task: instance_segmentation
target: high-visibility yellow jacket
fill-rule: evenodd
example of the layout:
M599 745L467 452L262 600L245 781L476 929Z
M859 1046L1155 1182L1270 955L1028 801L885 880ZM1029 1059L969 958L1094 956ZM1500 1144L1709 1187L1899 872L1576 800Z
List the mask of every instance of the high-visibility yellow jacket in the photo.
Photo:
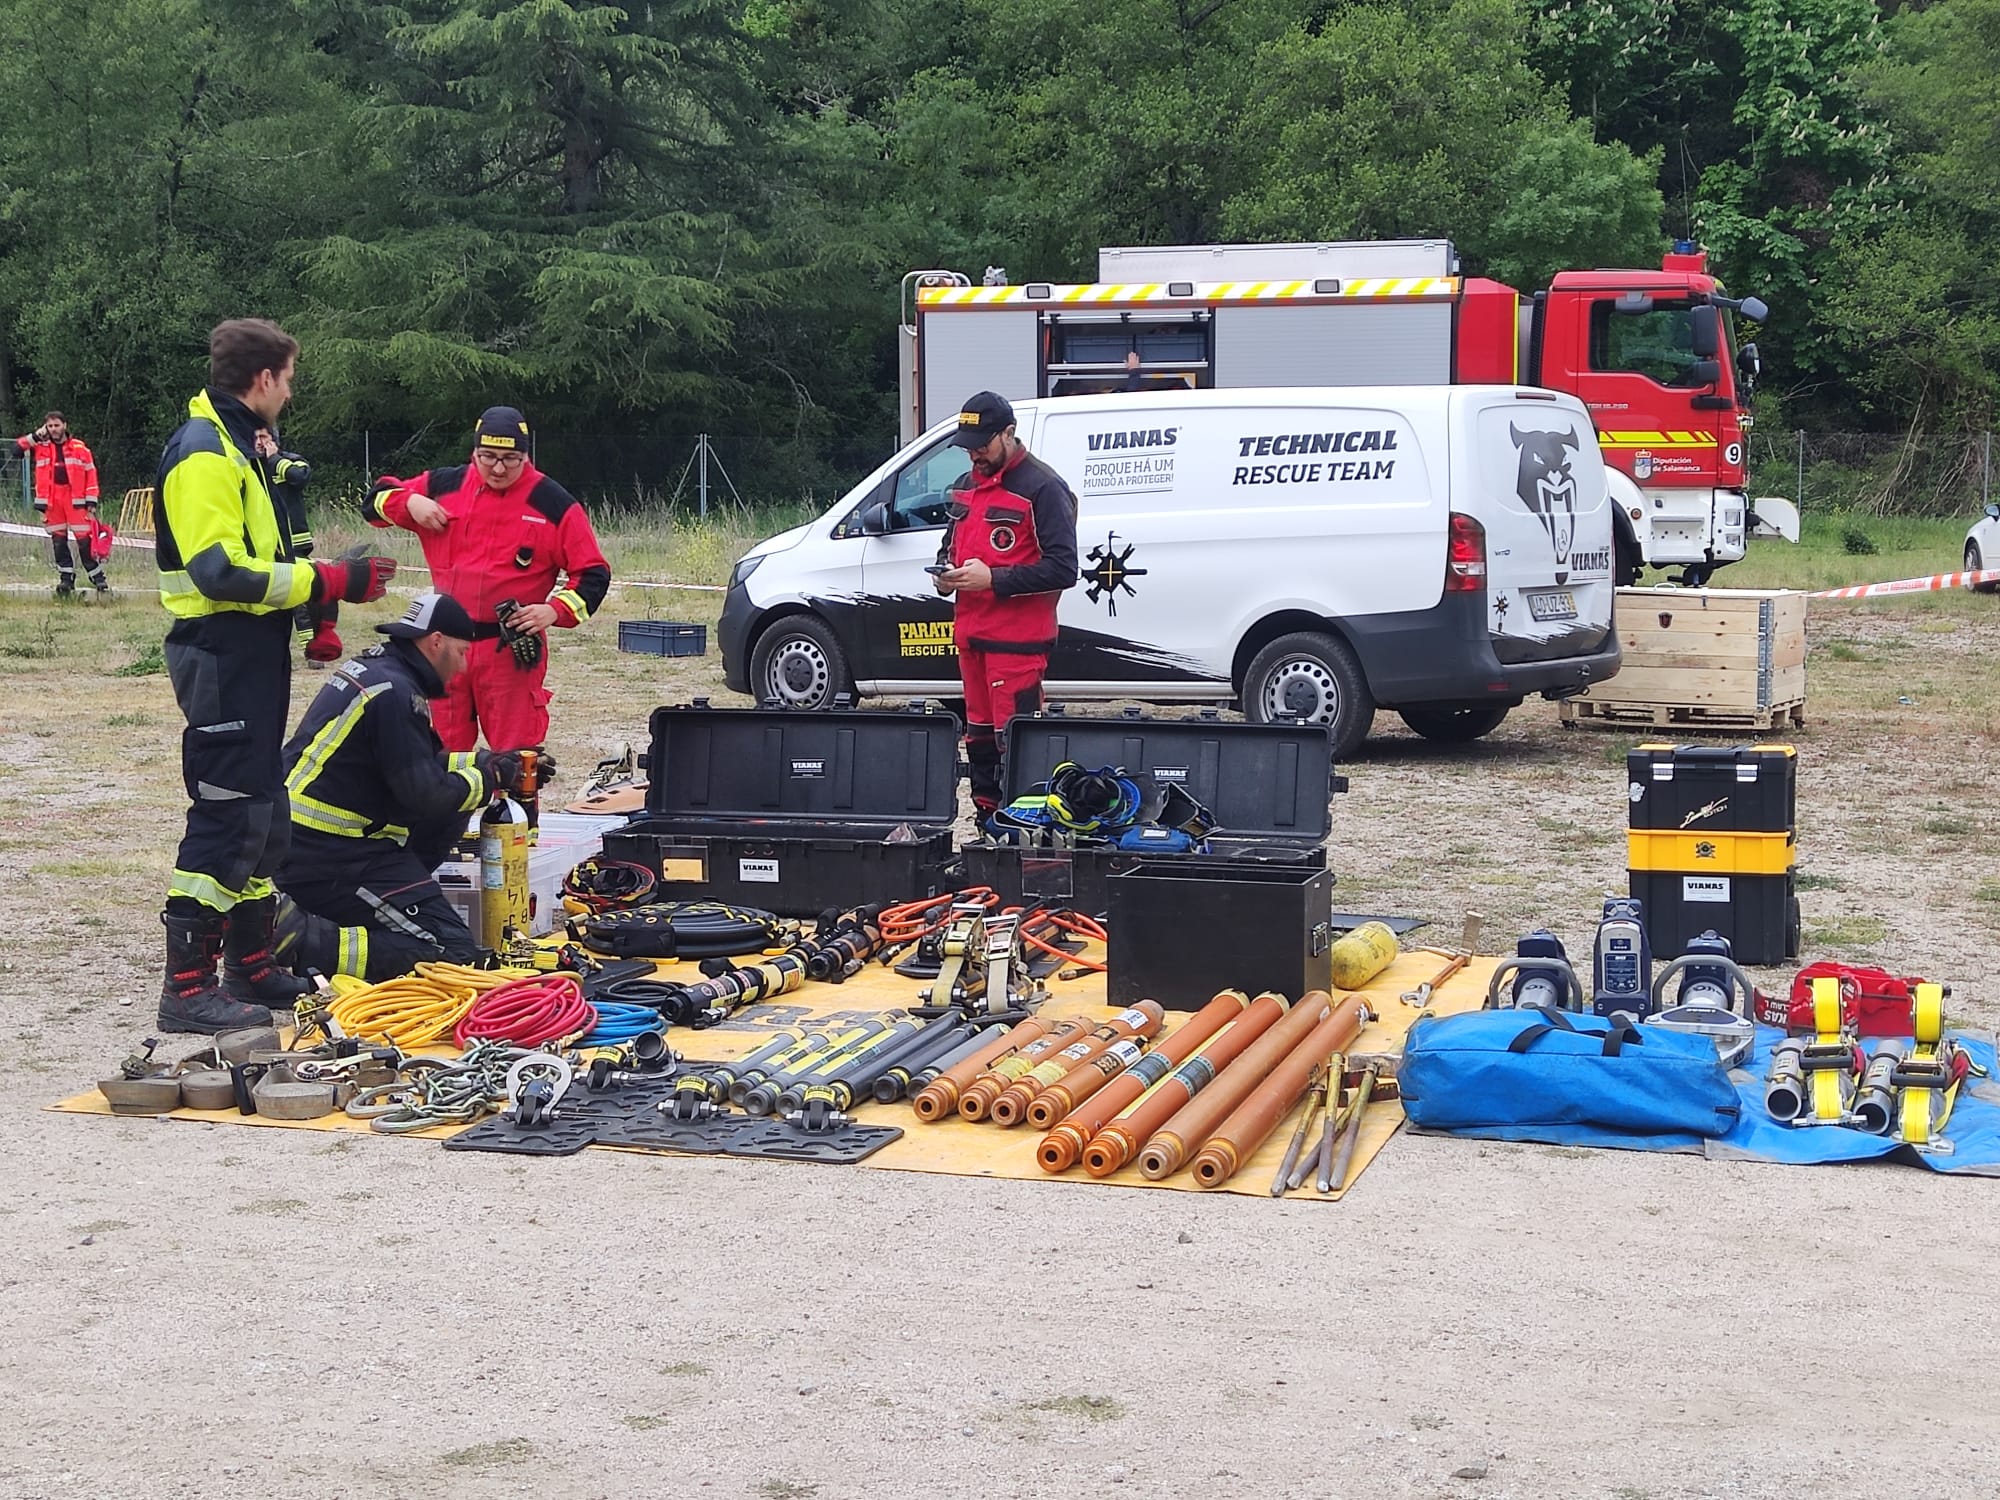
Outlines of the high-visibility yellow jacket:
M188 420L172 434L162 455L157 485L156 556L162 605L176 617L194 617L233 612L261 614L293 609L311 598L315 575L310 564L296 561L288 528L282 525L263 463L253 457L256 417L236 399L204 390L190 400Z

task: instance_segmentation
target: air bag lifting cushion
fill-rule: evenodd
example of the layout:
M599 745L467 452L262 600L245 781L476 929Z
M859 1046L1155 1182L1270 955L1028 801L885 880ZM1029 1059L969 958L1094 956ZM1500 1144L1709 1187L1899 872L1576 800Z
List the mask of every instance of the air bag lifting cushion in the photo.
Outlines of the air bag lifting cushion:
M1501 1009L1454 1015L1422 1017L1410 1028L1399 1078L1405 1113L1415 1126L1442 1130L1517 1126L1584 1125L1639 1134L1678 1133L1718 1139L1736 1125L1740 1100L1709 1038L1647 1028L1621 1027L1608 1019L1541 1009Z

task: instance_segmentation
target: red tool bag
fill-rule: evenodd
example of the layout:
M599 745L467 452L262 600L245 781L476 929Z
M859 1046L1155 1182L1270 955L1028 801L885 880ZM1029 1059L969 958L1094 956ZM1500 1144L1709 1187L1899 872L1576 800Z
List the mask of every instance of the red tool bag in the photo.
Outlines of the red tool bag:
M111 526L93 514L91 518L91 528L87 543L90 559L94 563L100 565L106 562L112 554L115 533Z
M1812 1032L1812 980L1829 976L1840 981L1844 1027L1860 1037L1907 1037L1913 1033L1913 989L1924 980L1915 976L1895 976L1879 968L1824 961L1804 966L1794 978L1781 1015L1779 999L1759 992L1757 1020L1799 1032Z

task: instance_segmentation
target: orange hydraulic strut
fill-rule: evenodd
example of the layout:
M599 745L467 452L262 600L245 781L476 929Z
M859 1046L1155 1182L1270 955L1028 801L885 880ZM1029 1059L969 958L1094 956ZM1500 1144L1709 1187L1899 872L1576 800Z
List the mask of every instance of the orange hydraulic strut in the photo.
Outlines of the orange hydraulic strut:
M1176 1171L1205 1144L1222 1120L1264 1083L1282 1060L1325 1019L1334 1014L1346 1015L1352 1036L1357 1036L1369 1013L1363 1000L1350 995L1336 1008L1327 992L1317 991L1303 998L1293 1011L1241 1055L1202 1096L1180 1109L1146 1144L1139 1157L1142 1173L1150 1180L1160 1180Z
M1365 1023L1365 1008L1360 1023L1351 1019L1344 1003L1283 1059L1270 1074L1216 1129L1194 1158L1193 1170L1200 1187L1221 1187L1266 1140L1327 1067L1329 1055L1346 1048Z
M1084 1018L1074 1018L1055 1023L1045 1035L1027 1044L1010 1056L1003 1057L972 1083L961 1095L958 1102L958 1113L965 1119L977 1121L985 1117L995 1099L1016 1080L1036 1065L1085 1033L1090 1023Z
M1159 1128L1206 1087L1231 1062L1271 1029L1292 1006L1284 996L1267 993L1260 995L1238 1019L1201 1052L1182 1063L1134 1108L1109 1122L1085 1147L1081 1157L1090 1176L1106 1177L1136 1156Z
M1084 1037L1046 1058L1010 1085L992 1103L988 1112L994 1123L1006 1128L1021 1123L1031 1102L1042 1091L1118 1043L1130 1040L1147 1040L1158 1034L1164 1020L1164 1011L1157 1001L1145 1000L1115 1016Z
M1047 1090L1030 1105L1030 1122L1050 1131L1038 1148L1037 1159L1046 1171L1060 1174L1076 1162L1097 1132L1243 1012L1251 1004L1248 995L1232 989L1219 994L1114 1081L1109 1074L1097 1078L1109 1053ZM1067 1091L1073 1097L1066 1116L1057 1118L1056 1105Z
M998 1061L1046 1035L1051 1023L1040 1016L1031 1016L1018 1023L988 1045L941 1074L914 1097L912 1103L918 1117L927 1122L935 1122L952 1114L964 1089Z

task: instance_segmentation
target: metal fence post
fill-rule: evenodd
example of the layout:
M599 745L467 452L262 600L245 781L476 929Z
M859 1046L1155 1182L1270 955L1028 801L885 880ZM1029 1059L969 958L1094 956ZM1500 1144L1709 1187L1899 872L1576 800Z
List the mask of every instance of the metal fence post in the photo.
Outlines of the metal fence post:
M1992 433L1987 430L1982 433L1982 478L1981 505L1982 509L1991 502Z
M1805 456L1805 435L1803 429L1795 429L1797 456L1797 504L1802 515L1805 508L1805 491L1804 478Z
M705 520L708 509L708 462L709 452L708 437L705 432L697 436L699 518Z

